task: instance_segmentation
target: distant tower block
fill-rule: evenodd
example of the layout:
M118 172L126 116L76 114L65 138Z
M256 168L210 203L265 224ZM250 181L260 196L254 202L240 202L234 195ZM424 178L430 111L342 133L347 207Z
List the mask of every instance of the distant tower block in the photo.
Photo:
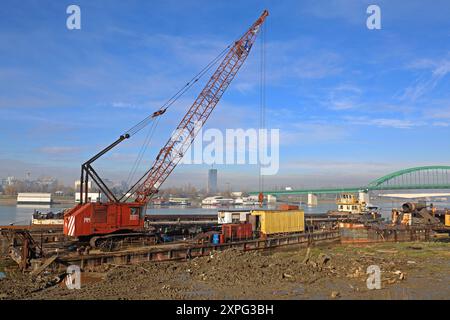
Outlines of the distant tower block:
M359 192L359 202L369 203L369 194L366 192L363 191Z
M313 206L317 206L318 204L318 200L317 195L312 193L308 193L308 201L307 205L311 207Z
M275 203L276 203L277 199L275 196L269 194L268 196L267 194L267 202L272 204Z
M218 193L217 192L217 169L209 169L208 172L208 180L207 189L207 193L212 194Z

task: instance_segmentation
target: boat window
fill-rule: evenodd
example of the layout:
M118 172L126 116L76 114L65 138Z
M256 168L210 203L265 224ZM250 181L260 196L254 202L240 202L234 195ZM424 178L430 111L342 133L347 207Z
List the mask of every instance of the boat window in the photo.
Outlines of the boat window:
M130 208L131 212L129 213L132 215L138 215L139 213L139 208L135 207Z

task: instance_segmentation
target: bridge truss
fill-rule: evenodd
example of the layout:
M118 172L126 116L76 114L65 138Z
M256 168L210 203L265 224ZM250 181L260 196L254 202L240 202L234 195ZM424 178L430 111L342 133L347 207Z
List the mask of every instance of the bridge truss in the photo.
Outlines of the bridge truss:
M399 190L446 189L450 189L450 166L437 165L433 166L426 166L409 168L397 171L372 181L367 186L353 187L322 188L312 189L282 190L265 191L264 194L280 195L319 194L330 194L348 192L367 192L371 190ZM253 192L249 194L257 194L257 192Z

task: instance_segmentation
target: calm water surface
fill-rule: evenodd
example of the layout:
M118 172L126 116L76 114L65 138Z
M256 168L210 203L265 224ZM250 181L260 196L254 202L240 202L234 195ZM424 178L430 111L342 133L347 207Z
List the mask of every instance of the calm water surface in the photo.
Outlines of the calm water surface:
M34 209L44 212L52 211L55 212L71 207L71 205L54 205L50 206L36 205L0 205L0 225L7 225L11 223L18 224L29 224L33 213ZM152 207L147 209L147 214L217 214L217 208L201 208L174 206L167 207ZM393 207L400 208L405 201L387 201L378 203L374 200L373 204L378 206L381 208L381 212L384 218L390 218L390 214ZM324 213L330 210L336 209L336 205L332 203L319 203L319 205L315 207L308 207L304 205L302 207L305 211L305 213ZM450 208L450 203L446 202L434 202L435 206L439 208ZM234 207L230 209L237 209L240 207ZM253 207L245 207L250 209Z

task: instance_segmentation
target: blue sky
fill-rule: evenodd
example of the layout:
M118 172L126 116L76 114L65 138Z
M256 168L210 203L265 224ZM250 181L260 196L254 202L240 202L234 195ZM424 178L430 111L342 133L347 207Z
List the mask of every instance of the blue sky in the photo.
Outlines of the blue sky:
M77 177L81 162L114 140L117 136L155 110L223 49L245 31L266 7L271 12L266 22L267 58L267 127L281 129L280 170L278 175L266 178L267 187L285 185L299 187L359 184L404 167L429 164L448 164L450 157L450 2L444 1L114 1L6 1L0 5L0 118L2 122L2 136L0 140L0 176L13 175L23 177L30 170L33 176L53 175L68 183ZM259 128L259 81L260 45L259 41L207 124L206 128ZM139 136L116 150L99 165L106 176L116 180L124 177L135 158L143 138ZM156 151L166 139L202 87L197 85L188 95L179 101L161 122L142 168L150 164ZM235 166L218 166L221 186L230 181L233 187L254 188L258 185L257 166ZM167 185L179 185L189 182L203 186L206 180L206 165L185 165L176 169ZM66 29L66 8L70 3L81 6L82 30ZM371 3L381 7L382 30L366 29L366 8Z

